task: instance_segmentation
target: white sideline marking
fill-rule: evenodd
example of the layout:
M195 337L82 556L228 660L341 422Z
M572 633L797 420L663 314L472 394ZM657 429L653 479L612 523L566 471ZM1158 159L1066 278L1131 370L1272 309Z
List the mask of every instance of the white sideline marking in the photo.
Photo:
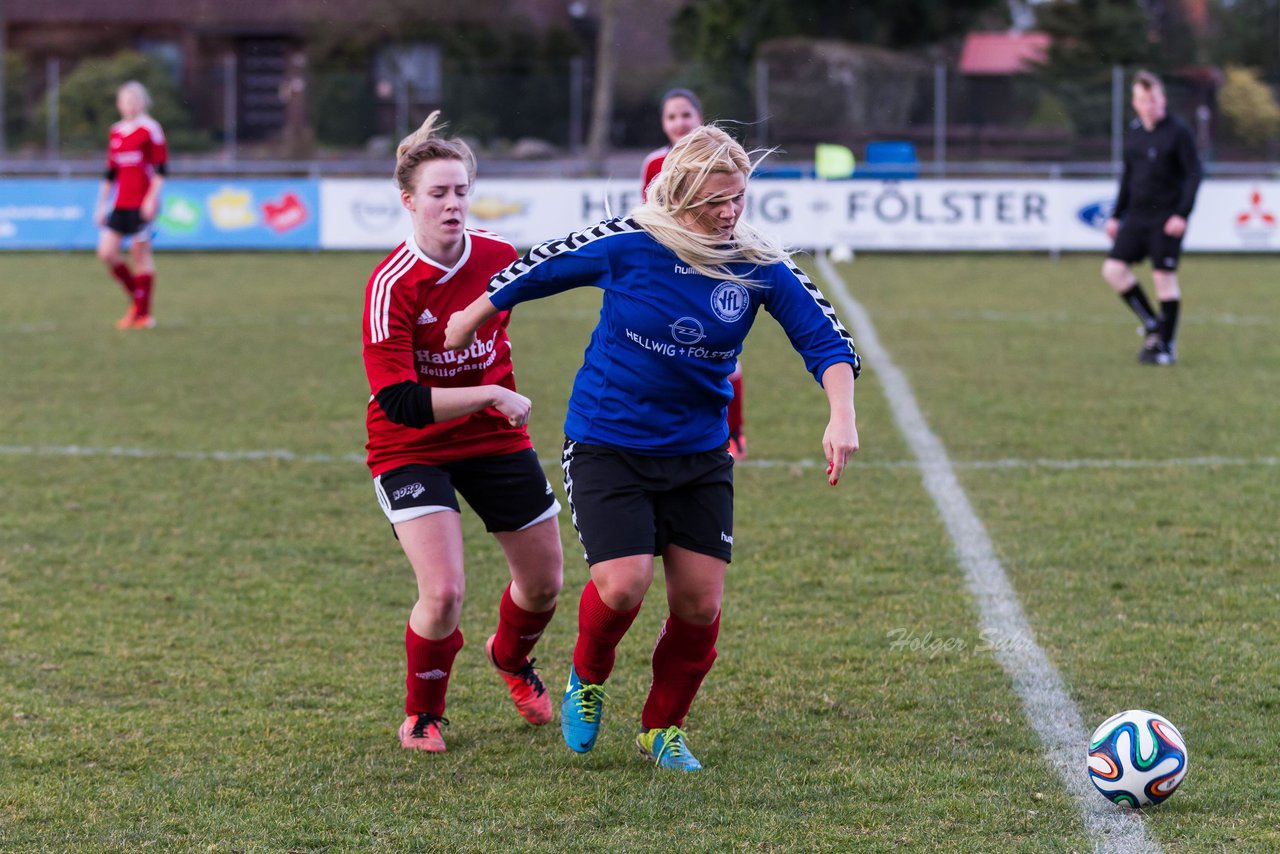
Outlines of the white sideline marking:
M353 325L358 328L360 320L344 314L327 315L292 315L288 317L277 315L189 316L162 316L158 324L167 329L217 327L240 328L254 326L269 326L273 327L294 326L308 327L338 325ZM13 324L0 324L0 332L24 334L47 334L51 332L92 329L114 331L111 322L89 322L81 321L62 323L50 321Z
M1249 458L1208 456L1210 457L1151 459L1106 458L1052 459L1043 458L1029 459L1008 458L993 460L951 461L951 468L970 470L1004 470L1042 468L1066 470L1083 469L1141 469L1239 466L1244 467L1272 467L1280 465L1280 457L1272 456ZM826 460L813 459L786 460L749 458L734 464L738 467L759 468L826 468ZM926 465L919 460L854 461L846 466L853 469L923 469Z
M301 453L284 449L216 450L206 451L150 449L126 447L0 445L0 456L61 456L230 461L284 461L308 463L365 463L365 455L354 453L342 455L316 453ZM968 470L1009 470L1039 468L1066 470L1089 469L1140 469L1231 466L1252 468L1280 466L1280 457L1273 456L1249 458L1211 456L1207 457L1155 459L1044 459L1020 459L1010 458L994 460L951 461L950 468ZM750 458L735 464L739 467L769 469L825 469L826 460L814 459L787 460ZM855 459L846 466L851 469L904 469L923 470L926 465L919 460L860 461ZM557 469L561 466L558 459L542 460L544 468Z
M879 316L900 319L911 319L991 322L1075 324L1087 323L1093 325L1134 325L1116 312L1104 314L1087 314L1059 311L1050 312L1034 311L1015 312L986 309L943 311L903 310L882 312ZM1193 314L1181 321L1185 325L1268 326L1276 322L1273 317L1262 315L1239 315L1232 313L1216 314Z
M970 591L977 602L981 629L1010 642L997 645L993 652L1009 675L1023 703L1025 716L1044 744L1049 758L1076 802L1086 830L1095 845L1095 851L1121 854L1161 851L1158 845L1148 837L1142 818L1133 812L1123 812L1098 795L1087 778L1085 759L1089 735L1058 671L1037 642L985 529L959 483L944 445L928 426L904 373L895 365L879 341L869 315L850 293L831 263L819 252L817 263L830 288L848 312L856 345L882 385L897 426L920 463L924 485L933 499L953 541Z
M314 327L319 326L348 326L359 327L360 317L347 314L325 315L249 315L207 316L163 315L158 323L167 329L191 329L213 327L237 328L259 326L283 327L288 326ZM0 333L44 335L61 331L94 329L115 331L109 322L76 321L63 323L46 319L46 321L0 324ZM519 317L554 318L558 320L574 319L593 320L599 317L599 309L579 309L557 310L541 306L534 308L522 306Z
M207 451L166 450L120 447L90 447L72 445L68 446L0 446L0 455L13 456L49 456L114 457L152 459L212 460L219 461L294 461L308 463L350 462L363 463L366 458L359 454L336 455L328 454L301 454L282 449L271 449L232 451L217 450Z

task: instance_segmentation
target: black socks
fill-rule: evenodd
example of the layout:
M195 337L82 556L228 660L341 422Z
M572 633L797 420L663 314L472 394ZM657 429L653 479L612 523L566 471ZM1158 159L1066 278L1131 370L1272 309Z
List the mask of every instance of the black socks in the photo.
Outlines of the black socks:
M1128 289L1119 295L1139 319L1147 333L1161 331L1163 336L1161 319L1156 314L1140 285L1135 281ZM1172 303L1175 307L1175 322L1177 301ZM1169 303L1162 303L1162 307L1171 304Z
M1180 305L1180 298L1175 300L1161 301L1161 318L1159 331L1165 346L1172 349L1176 336Z

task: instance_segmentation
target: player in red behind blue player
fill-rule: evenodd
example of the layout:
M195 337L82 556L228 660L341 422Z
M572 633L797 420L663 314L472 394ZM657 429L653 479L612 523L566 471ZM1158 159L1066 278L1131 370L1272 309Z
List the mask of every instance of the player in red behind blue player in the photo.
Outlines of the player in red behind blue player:
M419 591L405 631L407 665L405 714L398 736L403 747L442 753L446 689L463 639L459 625L464 589L463 541L457 492L461 494L502 547L512 579L500 598L497 630L485 644L486 658L502 677L521 716L536 726L551 721L552 705L529 654L552 617L562 582L562 556L557 517L559 507L525 430L531 402L516 391L505 311L486 320L469 349L459 353L443 347L446 318L484 293L490 277L517 257L513 246L495 235L465 227L468 204L476 173L475 156L464 142L438 135L435 112L397 148L396 180L413 225L413 233L376 267L366 289L362 353L371 391L367 412L368 458L377 497L413 569Z
M642 165L642 201L646 198L648 186L660 172L665 157L675 143L704 121L701 104L696 94L687 89L675 88L663 95L660 110L663 131L670 143L649 153ZM733 391L733 396L727 407L727 421L729 432L729 452L736 461L747 458L747 441L744 428L744 396L743 375L740 362L737 362L729 378Z
M138 81L129 81L119 88L115 102L122 119L111 127L106 170L95 209L95 221L101 229L96 253L124 289L131 302L127 312L116 324L119 329L147 329L156 325L150 309L155 274L151 240L151 225L157 214L168 161L166 140L160 124L148 114L150 98L146 88ZM126 239L130 241L132 268L124 261L121 250ZM118 189L109 210L108 200L113 184Z
M830 416L822 440L830 484L835 485L858 444L853 390L860 363L851 339L820 292L781 248L740 220L751 163L743 147L718 128L701 125L674 144L644 203L629 215L538 246L493 278L487 293L449 320L446 346L466 352L475 347L475 332L518 303L589 285L603 289L603 307L569 397L562 462L572 514L590 566L590 577L579 602L579 631L561 711L561 730L569 748L583 754L594 747L602 719L605 682L614 667L616 647L635 619L654 577L654 555L662 556L669 613L652 655L653 678L636 742L642 754L662 768L697 772L702 766L689 749L683 721L715 658L726 572L733 544L733 462L729 455L725 408L732 394L728 378L747 333L761 308L777 320L828 398Z

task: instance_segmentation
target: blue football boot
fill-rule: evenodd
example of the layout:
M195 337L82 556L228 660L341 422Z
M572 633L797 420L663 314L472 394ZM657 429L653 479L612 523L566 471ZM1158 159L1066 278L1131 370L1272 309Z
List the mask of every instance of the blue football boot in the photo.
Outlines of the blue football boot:
M566 743L571 750L580 753L589 752L594 746L601 724L605 692L602 684L581 683L575 668L571 667L568 683L561 708L561 730Z

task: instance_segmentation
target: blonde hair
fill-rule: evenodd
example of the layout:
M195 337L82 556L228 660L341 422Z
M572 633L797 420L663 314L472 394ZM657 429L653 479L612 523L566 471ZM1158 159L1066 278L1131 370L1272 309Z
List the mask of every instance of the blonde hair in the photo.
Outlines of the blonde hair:
M741 145L716 125L701 125L676 142L664 159L661 170L648 188L646 200L629 215L656 240L675 254L687 266L708 277L750 285L758 283L733 272L728 265L738 263L768 265L787 261L790 256L784 248L740 219L729 242L718 236L703 234L690 229L680 220L696 214L697 208L706 202L698 197L710 175L740 173L747 180L766 151L754 163Z
M475 155L467 144L459 139L439 136L444 127L444 123L437 123L441 111L437 110L431 113L419 128L401 140L396 151L395 179L401 191L413 192L417 167L424 162L440 159L456 160L462 162L467 172L469 185L474 183L477 167Z
M152 100L148 90L142 83L136 80L131 80L122 84L117 91L117 96L128 92L136 96L139 100L141 104L141 113L147 114L152 104Z

